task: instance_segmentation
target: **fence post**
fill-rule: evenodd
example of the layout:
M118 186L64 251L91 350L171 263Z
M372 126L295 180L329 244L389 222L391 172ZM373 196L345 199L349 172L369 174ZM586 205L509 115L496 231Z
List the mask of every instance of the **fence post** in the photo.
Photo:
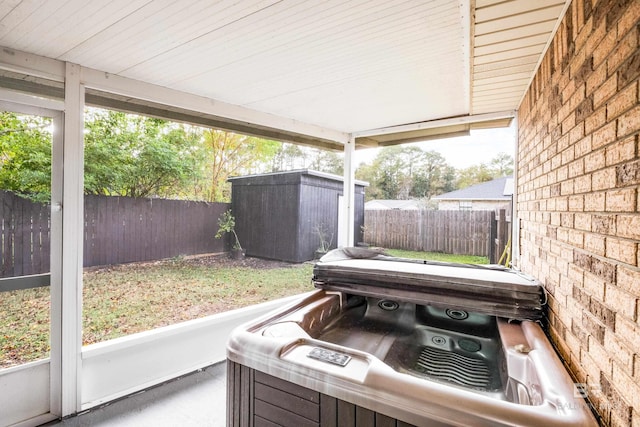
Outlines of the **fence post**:
M491 226L489 236L489 253L490 251L489 260L491 264L497 263L496 247L497 247L496 243L497 237L497 230L498 226L497 223L496 212L492 210L491 214L490 221Z

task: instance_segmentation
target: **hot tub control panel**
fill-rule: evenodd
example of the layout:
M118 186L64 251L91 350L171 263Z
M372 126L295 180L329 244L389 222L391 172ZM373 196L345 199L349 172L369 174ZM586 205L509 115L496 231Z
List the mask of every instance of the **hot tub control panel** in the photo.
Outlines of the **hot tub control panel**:
M341 366L346 366L352 358L349 355L324 348L318 347L314 347L308 354L307 356L314 359L333 364Z

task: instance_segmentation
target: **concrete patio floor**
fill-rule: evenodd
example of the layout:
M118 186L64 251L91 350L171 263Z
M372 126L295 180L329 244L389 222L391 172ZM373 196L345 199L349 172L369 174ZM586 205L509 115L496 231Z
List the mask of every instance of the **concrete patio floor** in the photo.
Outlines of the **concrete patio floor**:
M226 420L226 362L222 362L197 372L187 375L153 388L132 395L73 417L45 424L48 427L122 426L149 427L175 426L190 427L224 427Z

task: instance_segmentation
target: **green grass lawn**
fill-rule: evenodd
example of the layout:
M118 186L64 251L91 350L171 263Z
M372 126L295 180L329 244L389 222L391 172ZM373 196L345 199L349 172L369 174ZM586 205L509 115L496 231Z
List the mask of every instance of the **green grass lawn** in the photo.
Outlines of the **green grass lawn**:
M459 255L430 252L422 252L410 251L395 249L388 249L386 252L390 255L398 257L436 261L457 263L470 264L488 264L489 262L488 257L465 255Z
M224 258L211 257L209 261L202 259L176 259L147 263L129 264L86 270L83 276L83 341L85 345L262 302L314 290L311 280L313 264L287 264L249 258L239 263L233 263ZM0 368L11 366L47 357L49 352L49 287L0 293ZM487 264L487 258L432 253L389 250L391 256L453 262Z

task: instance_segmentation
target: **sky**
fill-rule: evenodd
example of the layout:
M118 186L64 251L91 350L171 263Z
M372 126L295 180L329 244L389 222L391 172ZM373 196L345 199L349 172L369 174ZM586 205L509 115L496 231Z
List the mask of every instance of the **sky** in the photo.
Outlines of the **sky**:
M408 144L405 146L417 146L426 151L436 151L443 155L449 165L457 169L465 168L482 163L488 163L500 153L505 152L513 157L515 153L515 126L507 128L488 129L473 131L467 136L448 138ZM357 165L364 163L371 163L380 149L365 149L356 151L355 161Z

